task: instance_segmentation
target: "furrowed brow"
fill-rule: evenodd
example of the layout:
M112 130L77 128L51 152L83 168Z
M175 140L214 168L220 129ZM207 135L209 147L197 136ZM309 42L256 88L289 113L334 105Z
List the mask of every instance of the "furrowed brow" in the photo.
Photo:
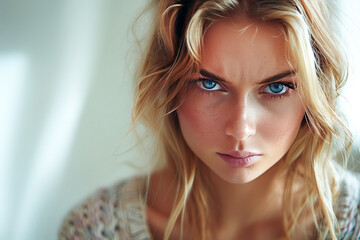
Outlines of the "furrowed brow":
M279 80L286 77L293 75L297 74L295 73L297 72L293 71L288 70L267 78L263 80L258 83L259 84L271 83ZM224 82L226 83L227 81L220 77L204 69L201 69L200 72L201 75L215 81Z

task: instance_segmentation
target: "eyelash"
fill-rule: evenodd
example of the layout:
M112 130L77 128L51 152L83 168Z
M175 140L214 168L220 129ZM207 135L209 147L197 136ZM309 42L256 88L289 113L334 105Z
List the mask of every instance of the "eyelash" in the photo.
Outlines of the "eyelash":
M213 80L205 78L200 78L194 81L197 86L201 91L203 93L209 94L213 94L218 91L224 91L223 89L224 87L220 84L217 82ZM202 88L200 85L203 85L205 81L209 81L214 83L217 85L214 85L220 87L220 89L214 89L214 91L212 87L212 89L205 89L204 85Z
M294 90L298 87L292 82L273 82L275 83L271 83L261 88L261 90L259 92L263 94L264 94L268 95L266 96L272 99L282 99L280 98L289 96L290 92L288 91L293 90ZM284 93L279 94L275 94L264 92L264 89L271 86L273 84L280 84L287 88Z
M271 98L272 99L282 99L280 98L285 97L289 96L289 92L290 90L294 90L298 87L292 82L274 82L262 87L261 88L259 92L259 93L267 95L267 97ZM200 78L193 81L201 91L203 93L209 94L213 94L218 91L226 91L222 89L225 88L224 87L216 81L210 79L204 78ZM285 92L280 94L275 94L264 92L265 88L269 87L273 84L280 84L287 88ZM210 81L216 84L215 86L218 85L221 89L217 89L213 90L209 89L207 90L203 87L200 86L200 84L204 85L204 81Z

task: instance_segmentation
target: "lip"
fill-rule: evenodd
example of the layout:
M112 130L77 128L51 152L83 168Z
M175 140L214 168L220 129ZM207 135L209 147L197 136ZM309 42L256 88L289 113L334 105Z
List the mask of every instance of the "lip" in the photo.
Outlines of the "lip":
M255 153L247 151L233 151L224 153L217 152L217 153L226 163L235 168L243 168L248 167L252 165L257 162L262 155L262 154Z

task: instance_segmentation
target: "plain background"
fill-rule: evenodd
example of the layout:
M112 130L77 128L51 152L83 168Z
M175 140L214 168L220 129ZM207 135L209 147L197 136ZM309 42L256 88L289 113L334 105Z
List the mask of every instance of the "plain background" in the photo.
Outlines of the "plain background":
M129 126L132 101L132 78L138 57L131 31L131 24L147 2L143 0L31 0L0 0L0 239L56 239L58 229L63 218L70 208L100 187L109 186L122 179L132 176L139 172L123 163L130 162L146 163L145 155L140 151L123 152L132 147L134 142L131 137L120 143ZM343 0L339 2L348 19L344 29L344 45L350 50L352 63L351 80L345 92L346 98L342 107L348 111L350 124L358 139L360 117L359 80L359 17L360 3L356 0ZM141 31L147 31L145 22Z

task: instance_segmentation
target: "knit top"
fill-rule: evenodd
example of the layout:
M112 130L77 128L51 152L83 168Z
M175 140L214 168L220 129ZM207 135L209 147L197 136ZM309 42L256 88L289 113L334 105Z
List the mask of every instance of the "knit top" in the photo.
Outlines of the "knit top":
M138 177L129 180L123 181L113 187L105 189L101 189L87 199L81 204L76 207L68 214L63 223L59 233L59 240L78 240L87 239L91 240L106 239L116 240L120 239L143 240L152 238L147 224L146 213L146 206L143 198L145 190L146 181L146 177ZM340 239L360 239L360 216L359 212L360 192L360 175L354 174L348 172L342 179L340 187L340 195L337 201L337 216L341 231L341 235Z

